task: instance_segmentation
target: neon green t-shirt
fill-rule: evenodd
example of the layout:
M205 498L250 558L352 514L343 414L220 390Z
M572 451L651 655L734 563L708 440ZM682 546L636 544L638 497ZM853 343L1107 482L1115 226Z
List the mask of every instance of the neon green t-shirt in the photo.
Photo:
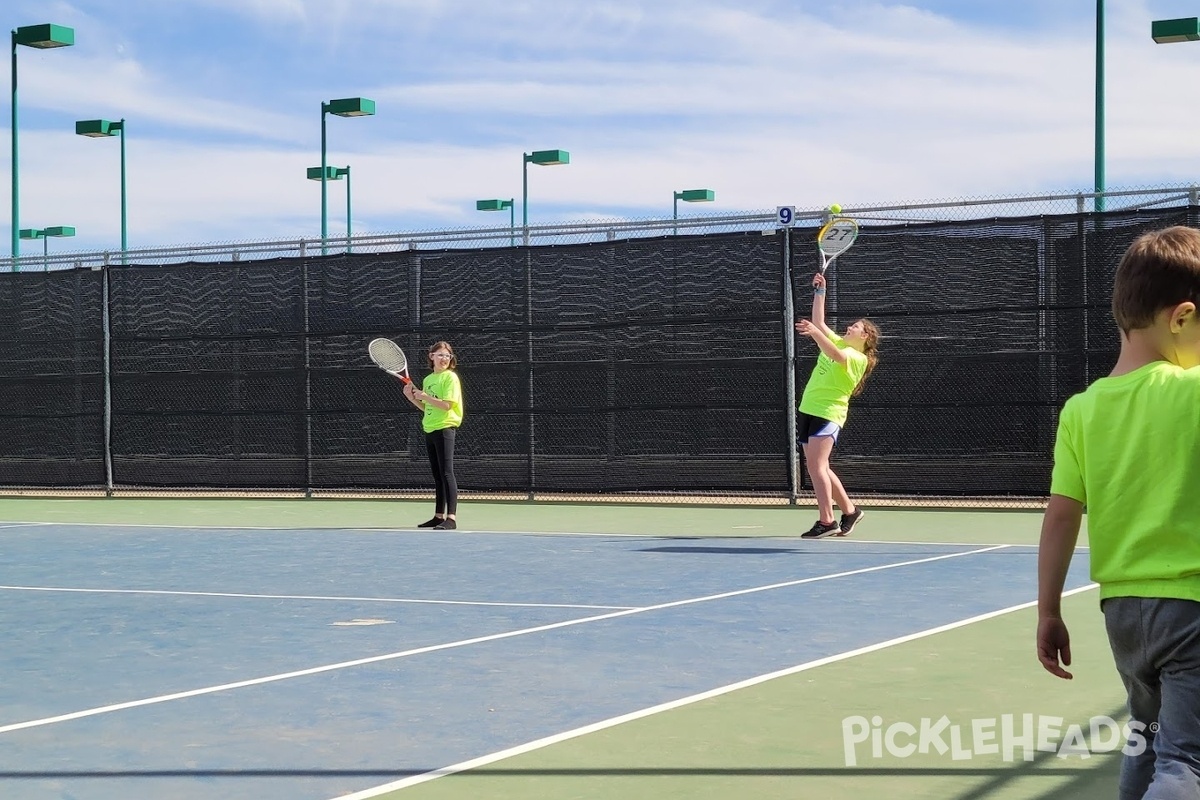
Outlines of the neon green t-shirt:
M844 339L835 334L830 338L840 351L846 355L846 361L843 365L820 351L798 406L800 412L832 421L841 426L845 425L848 414L850 398L854 390L865 375L868 365L868 360L865 354L849 346Z
M425 403L422 425L424 432L429 433L446 428L459 426L463 420L464 410L461 383L456 373L451 370L431 373L424 378L421 388L424 392L438 399L452 402L452 409L446 410Z
M1051 493L1071 498L1086 505L1092 579L1101 585L1101 598L1128 596L1200 600L1200 369L1185 370L1165 362L1154 362L1125 375L1101 378L1066 402L1060 416L1054 454Z

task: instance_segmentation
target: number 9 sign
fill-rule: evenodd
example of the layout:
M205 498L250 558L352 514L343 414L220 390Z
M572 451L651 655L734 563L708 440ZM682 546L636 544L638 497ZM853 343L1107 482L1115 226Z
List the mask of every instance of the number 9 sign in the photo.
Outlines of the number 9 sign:
M792 227L795 222L795 207L789 206L781 206L777 208L777 225L780 227Z

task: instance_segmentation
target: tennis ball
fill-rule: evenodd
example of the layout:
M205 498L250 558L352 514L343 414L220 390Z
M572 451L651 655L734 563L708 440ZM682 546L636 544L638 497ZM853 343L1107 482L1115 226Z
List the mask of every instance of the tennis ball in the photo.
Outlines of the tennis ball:
M829 211L834 214L838 214L842 212L842 207L838 204L831 204L829 207Z

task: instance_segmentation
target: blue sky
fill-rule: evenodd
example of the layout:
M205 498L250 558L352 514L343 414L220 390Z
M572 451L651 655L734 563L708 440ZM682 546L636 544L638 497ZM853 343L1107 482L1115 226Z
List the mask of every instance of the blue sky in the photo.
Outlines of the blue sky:
M492 0L49 0L6 0L4 15L9 28L51 22L75 28L76 46L52 51L20 50L21 227L74 225L79 234L67 249L113 248L118 242L118 142L74 136L75 119L127 118L130 247L319 235L319 186L303 177L319 161L320 101L362 95L378 103L375 117L328 119L329 163L353 167L355 232L380 233L505 224L473 209L475 199L521 197L521 152L558 148L572 153L568 167L530 168L530 223L621 217L670 217L673 190L711 187L717 202L683 210L710 213L954 199L1091 189L1093 164L1094 0L929 0L925 2L770 0ZM1200 106L1190 100L1200 72L1200 44L1156 45L1149 38L1150 20L1200 14L1194 0L1107 0L1107 184L1113 189L1200 182ZM343 186L330 186L330 231L344 227Z

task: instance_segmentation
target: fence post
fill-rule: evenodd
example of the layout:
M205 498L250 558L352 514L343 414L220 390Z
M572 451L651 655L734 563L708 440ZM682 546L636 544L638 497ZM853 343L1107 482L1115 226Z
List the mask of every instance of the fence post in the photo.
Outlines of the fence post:
M302 263L302 279L301 283L302 301L303 328L304 408L304 430L305 498L311 498L313 494L312 443L312 397L310 351L309 263L306 258Z
M796 505L798 501L798 492L800 481L797 440L795 361L795 336L793 326L795 314L791 258L791 228L785 226L782 230L782 241L781 268L783 283L782 331L784 350L784 378L786 406L784 412L786 437L787 467L789 505Z
M527 240L524 248L525 278L527 371L528 431L528 451L527 474L528 485L527 500L534 500L536 472L535 461L535 424L534 403L535 399L533 311L532 290L532 259L530 247Z
M105 476L105 492L107 497L112 497L114 492L114 483L112 449L112 404L111 381L111 339L109 285L110 278L107 263L101 270L102 357L103 385L103 452Z

